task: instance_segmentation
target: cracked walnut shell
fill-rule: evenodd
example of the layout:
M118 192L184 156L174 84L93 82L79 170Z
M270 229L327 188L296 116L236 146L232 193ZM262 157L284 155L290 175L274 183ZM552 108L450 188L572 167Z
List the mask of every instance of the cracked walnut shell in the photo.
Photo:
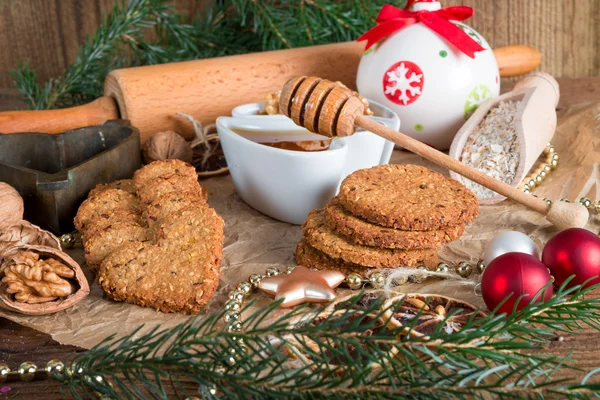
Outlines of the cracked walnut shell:
M52 247L44 246L24 245L15 247L4 259L0 267L0 307L23 314L38 315L53 313L71 307L89 294L89 285L79 265L65 253Z
M16 246L29 245L38 245L52 247L61 250L61 247L59 239L49 231L44 230L37 226L25 220L21 220L0 231L0 257L7 255L9 253L13 252Z

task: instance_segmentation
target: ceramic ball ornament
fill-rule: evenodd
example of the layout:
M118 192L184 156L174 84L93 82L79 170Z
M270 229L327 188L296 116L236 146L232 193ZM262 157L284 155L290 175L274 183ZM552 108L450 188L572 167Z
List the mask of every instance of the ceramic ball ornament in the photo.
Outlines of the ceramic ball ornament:
M489 265L494 259L504 254L512 252L522 253L531 255L539 259L538 249L533 241L529 236L517 231L505 231L495 236L486 247L483 258L485 265Z
M498 95L500 90L499 69L494 55L489 45L481 35L460 21L467 19L474 13L471 8L462 6L442 8L439 1L413 0L402 10L389 5L383 7L377 19L378 25L358 39L367 41L366 50L361 59L357 74L357 87L360 95L381 103L395 111L401 119L403 133L441 150L448 149L456 133L472 113L481 103Z
M586 287L600 283L600 237L593 233L585 229L579 228L572 228L561 231L550 239L546 244L542 253L542 261L551 271L556 280L556 284L560 286L569 278L573 276L572 280L569 281L568 286L581 285L586 283Z
M497 308L497 312L511 314L515 309L520 310L533 301L548 301L553 295L552 278L548 269L538 258L528 254L512 252L501 255L494 259L484 270L481 280L481 291L485 304L491 312ZM543 288L544 290L537 299L536 296Z

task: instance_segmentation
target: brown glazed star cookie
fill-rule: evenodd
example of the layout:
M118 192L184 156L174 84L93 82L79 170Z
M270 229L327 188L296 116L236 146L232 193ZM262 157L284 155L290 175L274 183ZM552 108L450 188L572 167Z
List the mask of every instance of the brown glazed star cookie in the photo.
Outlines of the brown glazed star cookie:
M478 203L476 197L463 185L456 181L424 167L412 165L390 165L377 166L357 171L348 176L341 185L338 197L340 204L351 213L375 224L405 230L437 230L466 223L474 219L478 213Z
M303 223L302 228L304 232L304 236L308 244L332 258L338 258L347 262L368 267L381 268L391 268L403 266L417 266L422 265L431 266L437 262L437 249L425 249L413 250L391 249L379 248L355 244L350 242L338 235L325 224L322 210L314 210L309 213L307 220Z
M106 215L110 216L115 210L125 210L137 213L141 212L137 197L121 189L108 189L98 193L98 194L90 197L83 202L79 208L76 216L74 220L75 227L79 232L83 232L90 221L94 217Z
M337 258L332 258L320 251L309 245L307 241L304 238L297 244L295 256L298 265L304 266L308 268L315 268L321 270L337 270L347 275L351 273L358 273L362 275L369 271L378 270L380 268L370 268L355 264L346 262L344 260Z
M130 210L118 209L113 211L110 215L108 214L99 215L91 218L84 231L82 234L82 241L84 244L92 237L112 226L118 223L130 223L137 224L143 227L148 227L140 214Z
M132 179L124 179L122 180L118 180L110 183L104 184L99 184L93 189L89 192L88 197L92 197L106 190L111 189L120 189L125 191L134 195L136 194L136 185Z
M87 265L93 269L100 264L106 257L125 244L132 242L142 242L150 240L148 229L134 222L122 222L112 224L88 239L85 243L85 258Z
M423 231L408 231L385 227L373 224L348 212L340 205L338 200L335 197L324 209L325 224L338 234L355 243L369 246L389 248L408 249L416 249L437 248L441 247L447 243L458 239L463 233L465 228L464 224L453 226L449 226L439 230Z
M163 219L180 210L193 205L201 205L206 204L206 199L203 193L199 193L196 191L186 191L184 192L170 192L156 199L147 206L143 213L143 217L148 225L159 224Z
M184 177L188 177L191 181L197 181L198 179L195 168L191 165L183 161L175 159L168 159L153 162L136 171L133 179L139 191L149 184L153 184L156 179L160 177L168 177L176 175Z
M141 204L146 206L168 193L175 192L194 192L201 196L206 197L205 191L195 178L183 175L164 175L154 179L151 184L141 187L138 186L138 197Z
M204 305L208 303L213 296L219 283L220 273L219 265L221 253L217 252L203 254L199 253L189 257L180 257L176 254L167 252L163 249L148 243L130 243L111 254L100 266L98 274L98 283L111 299L151 307L163 312L184 312L192 314L198 313Z

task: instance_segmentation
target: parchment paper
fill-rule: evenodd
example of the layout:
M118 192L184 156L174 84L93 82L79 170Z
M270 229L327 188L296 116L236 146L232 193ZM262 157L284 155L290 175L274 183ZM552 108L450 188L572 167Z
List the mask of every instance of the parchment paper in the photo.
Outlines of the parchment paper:
M229 291L252 273L263 273L268 266L283 267L294 263L294 249L302 234L300 227L276 221L257 212L244 203L236 193L230 177L224 176L204 181L210 192L209 202L225 220L225 240L221 282L217 293L206 311L214 311L223 304ZM68 251L85 269L92 288L91 295L70 309L48 316L25 316L0 310L0 316L49 334L60 343L90 348L112 334L120 336L130 333L143 324L147 330L157 325L168 328L187 320L190 316L179 314L165 314L135 305L114 302L104 297L83 259L83 249L79 247ZM557 200L565 196L572 201L586 196L593 200L600 199L600 104L588 104L573 107L559 113L559 126L553 142L560 157L560 165L535 193L541 198L546 197ZM543 217L507 200L497 205L481 207L479 216L467 229L462 237L441 250L440 259L449 262L468 260L474 263L480 258L489 240L499 232L505 230L516 230L528 234L541 250L548 239L557 232ZM442 283L430 280L423 284L403 285L402 290L445 294L484 306L481 298L475 295L472 286ZM447 173L417 156L403 151L395 150L391 162L419 164ZM586 227L597 234L600 229L600 219L595 212ZM271 301L264 295L256 295L262 297L257 308ZM340 296L349 291L339 290Z

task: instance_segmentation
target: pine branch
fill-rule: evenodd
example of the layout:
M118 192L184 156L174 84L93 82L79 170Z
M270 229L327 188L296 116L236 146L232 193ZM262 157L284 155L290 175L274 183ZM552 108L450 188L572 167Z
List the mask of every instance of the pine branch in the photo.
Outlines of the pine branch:
M11 73L15 81L15 85L22 93L22 99L31 109L46 109L58 107L66 107L86 102L101 95L104 77L110 70L127 64L127 57L123 54L122 46L140 39L144 31L155 25L154 13L166 11L165 0L129 0L127 5L119 4L115 5L93 37L88 38L85 44L80 48L75 62L69 66L63 77L50 80L43 85L36 84L36 74L27 67L21 67Z
M130 0L115 6L93 36L82 46L74 63L69 66L62 77L51 79L43 84L38 84L36 73L27 66L20 66L12 72L15 87L21 92L21 98L30 109L45 109L65 107L82 104L102 95L104 78L112 69L130 66L155 64L253 52L353 40L375 24L375 17L381 6L388 2L384 0L369 1L365 0L340 1L336 0L216 0L209 9L189 22L187 17L174 13L166 0ZM155 39L147 41L144 34L152 28L156 31ZM392 2L402 7L406 0Z
M414 325L396 328L385 327L376 330L377 319L396 309L382 310L383 301L377 301L364 309L357 306L360 295L346 309L312 324L322 309L299 307L269 323L263 323L279 304L275 303L254 313L246 319L241 332L230 332L218 326L225 312L218 312L202 318L195 318L169 331L154 330L140 336L138 332L118 340L109 339L88 352L74 356L70 361L71 375L56 375L77 399L88 391L96 391L117 398L145 399L150 398L167 398L169 391L192 397L200 391L204 398L216 398L210 390L214 387L226 399L260 398L323 399L362 398L486 398L490 396L513 399L530 398L592 398L600 387L586 382L598 371L593 371L580 383L552 378L556 371L567 369L576 370L563 358L530 351L541 348L551 340L550 332L561 324L561 314L578 315L581 323L598 328L600 299L584 299L583 295L593 289L562 287L548 302L531 304L512 316L496 315L474 318L466 322L460 331L449 334L440 328L426 336L407 336L405 328L414 329Z

